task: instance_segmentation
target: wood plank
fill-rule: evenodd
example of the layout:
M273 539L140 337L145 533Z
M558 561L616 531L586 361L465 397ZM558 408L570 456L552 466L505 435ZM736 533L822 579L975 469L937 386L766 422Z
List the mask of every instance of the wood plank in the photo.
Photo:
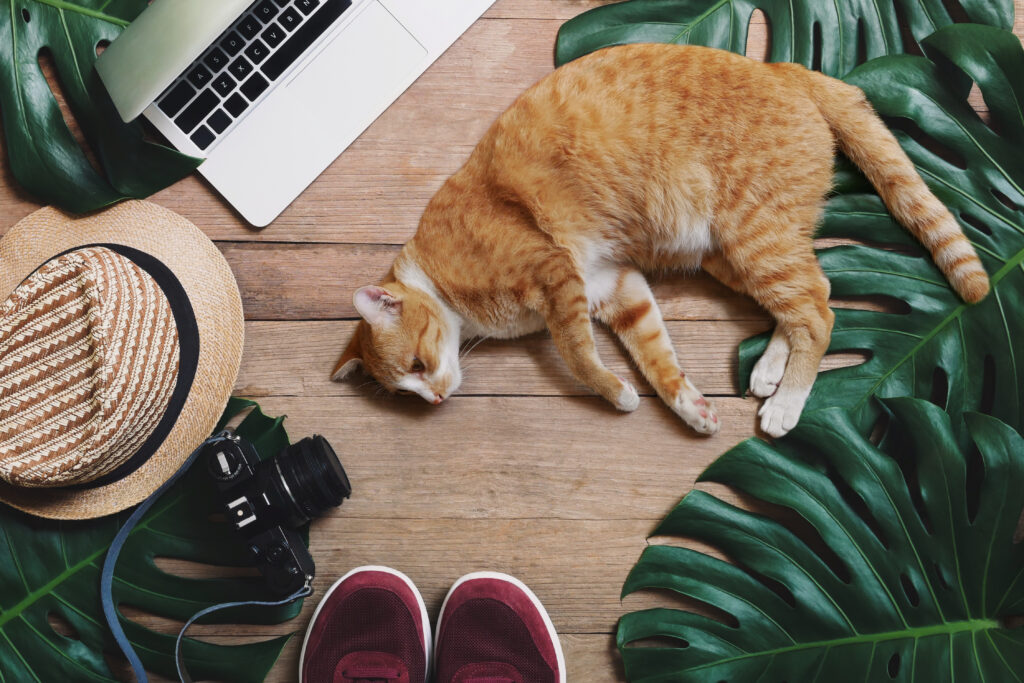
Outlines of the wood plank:
M313 320L351 318L357 316L350 299L359 286L378 283L387 272L399 249L397 245L327 244L265 244L238 242L219 244L238 280L248 320L308 319ZM768 322L768 317L752 300L737 295L704 274L672 276L654 284L654 291L666 319L707 320L755 320Z
M414 396L367 396L349 397L264 397L259 402L268 415L288 415L285 425L293 439L314 433L323 434L335 447L356 491L337 514L340 533L346 520L474 518L508 519L657 520L667 513L712 459L753 433L759 400L734 398L715 399L723 430L713 437L698 436L656 398L644 397L635 413L619 413L599 397L453 397L437 408Z
M550 0L499 0L484 14L483 19L553 19L565 21L596 7L608 4L613 4L617 0L560 0L554 3Z
M355 396L375 392L378 386L361 373L348 381L334 382L328 378L334 364L355 328L355 321L251 321L246 326L245 352L235 390L237 394L251 397L296 395L305 396ZM488 395L589 396L593 393L574 379L547 334L536 334L516 340L487 340L474 347L464 362L464 380L458 396ZM682 366L699 389L710 396L737 395L737 349L741 341L766 329L765 321L669 321L667 325ZM653 391L609 331L596 324L596 337L601 357L612 371L633 381L642 395L653 395ZM823 370L858 363L861 357L851 354L837 354L825 358Z
M320 521L313 527L311 545L319 572L313 587L319 596L349 569L370 564L381 564L399 569L411 577L424 597L431 620L435 620L447 591L460 576L475 571L492 570L512 574L527 584L540 597L559 633L611 633L622 614L666 603L663 597L653 594L636 594L620 602L623 581L647 544L645 539L656 523L652 520L467 519L355 519L343 516ZM318 601L309 600L298 617L288 625L231 625L232 635L268 636L305 627ZM180 624L132 609L125 612L146 627L173 634ZM173 569L184 577L205 575L201 564ZM222 625L196 625L195 636L224 632Z

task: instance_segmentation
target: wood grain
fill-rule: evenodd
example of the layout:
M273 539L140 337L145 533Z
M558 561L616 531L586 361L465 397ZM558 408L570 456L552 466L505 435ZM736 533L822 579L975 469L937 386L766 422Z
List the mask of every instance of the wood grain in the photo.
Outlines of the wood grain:
M407 572L419 585L433 615L452 581L471 570L492 569L517 574L541 596L560 632L572 682L605 683L623 680L611 633L623 612L650 606L682 604L663 594L618 598L622 583L657 521L693 486L700 472L725 449L754 433L757 400L736 396L736 348L741 340L771 325L755 304L703 276L673 276L654 285L683 366L705 392L715 395L723 420L723 433L710 439L696 436L654 397L606 330L598 330L599 349L611 368L634 379L646 395L635 414L620 415L574 382L545 334L511 342L486 341L470 354L462 393L436 408L415 397L383 397L365 380L335 384L326 377L353 326L352 290L379 280L441 182L464 162L478 138L517 94L551 70L554 38L563 21L609 0L500 0L327 170L277 221L263 231L249 228L197 174L158 194L153 200L191 219L219 243L239 281L247 317L245 353L235 392L258 397L267 413L289 415L286 425L293 437L323 432L337 448L355 486L353 498L312 528L320 594L337 576L360 564L389 564ZM271 626L198 626L193 633L214 642L235 643L298 631L267 681L294 682L301 634L317 601L313 598L293 622ZM15 186L6 163L0 166L0 233L39 206ZM770 41L764 15L755 11L748 36L748 55L764 58ZM161 558L160 567L185 576L221 575L222 569ZM127 608L143 624L170 634L179 624ZM747 502L718 486L697 484L738 505ZM826 368L858 361L855 355L826 358ZM1017 35L1024 29L1024 0L1017 0ZM984 114L985 104L975 90L970 101Z
M267 413L289 415L286 425L293 436L320 432L333 443L352 480L355 493L340 511L340 516L321 526L343 528L352 518L377 519L385 508L389 517L427 519L454 518L549 518L591 520L626 519L656 521L691 487L698 473L712 459L753 432L757 403L753 399L723 398L716 400L724 430L711 439L696 435L656 398L643 398L637 412L621 414L597 397L453 397L437 408L415 397L270 397L259 400Z

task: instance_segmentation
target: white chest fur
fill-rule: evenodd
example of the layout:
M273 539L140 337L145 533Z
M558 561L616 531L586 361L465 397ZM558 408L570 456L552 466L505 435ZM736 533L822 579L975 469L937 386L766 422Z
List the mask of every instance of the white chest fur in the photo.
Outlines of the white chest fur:
M524 311L521 315L501 326L484 324L469 319L463 318L460 332L460 336L463 341L474 338L484 337L499 339L512 339L545 329L546 325L544 318L540 314L530 311Z

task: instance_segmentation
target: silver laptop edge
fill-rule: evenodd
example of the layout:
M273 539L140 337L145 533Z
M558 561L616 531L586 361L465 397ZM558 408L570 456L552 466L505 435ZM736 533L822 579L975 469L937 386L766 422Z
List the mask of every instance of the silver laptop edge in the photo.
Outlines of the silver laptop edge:
M495 0L354 0L353 5L232 122L211 144L202 150L153 101L142 113L179 151L206 159L198 170L248 222L259 228L270 223L435 61ZM111 78L110 72L131 74L126 79L139 78L130 49L109 59L113 66L100 64L124 37L130 39L133 25L101 57L96 66L123 115L132 111L131 93L138 99L140 84L124 85L125 77ZM217 38L229 23L217 16L215 33L205 25L203 46L185 45L179 54L160 63L165 72L150 75L162 90ZM137 20L145 25L146 14L177 2L182 7L194 5L198 0L159 0ZM139 46L154 42L136 33L134 39ZM166 69L177 71L168 78Z

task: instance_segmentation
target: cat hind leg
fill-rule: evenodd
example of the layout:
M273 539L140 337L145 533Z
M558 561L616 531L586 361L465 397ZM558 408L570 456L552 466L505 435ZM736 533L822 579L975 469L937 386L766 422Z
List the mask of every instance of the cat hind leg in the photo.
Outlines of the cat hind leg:
M755 397L766 398L775 394L783 377L790 353L788 338L780 326L776 326L768 345L752 370L749 383L750 391ZM706 272L720 282L736 292L747 296L751 295L744 282L720 253L714 253L706 256L702 265Z
M834 316L828 305L830 286L818 263L810 244L806 246L786 260L786 265L775 270L769 265L753 275L754 285L751 289L754 296L777 320L778 334L785 337L789 351L782 376L774 393L766 399L759 411L762 430L773 437L783 436L796 426L817 375L821 361L829 345ZM782 345L780 341L770 355L768 349L763 357L766 369L773 373L761 377L769 386L759 388L766 391L770 388L770 381L779 368Z

